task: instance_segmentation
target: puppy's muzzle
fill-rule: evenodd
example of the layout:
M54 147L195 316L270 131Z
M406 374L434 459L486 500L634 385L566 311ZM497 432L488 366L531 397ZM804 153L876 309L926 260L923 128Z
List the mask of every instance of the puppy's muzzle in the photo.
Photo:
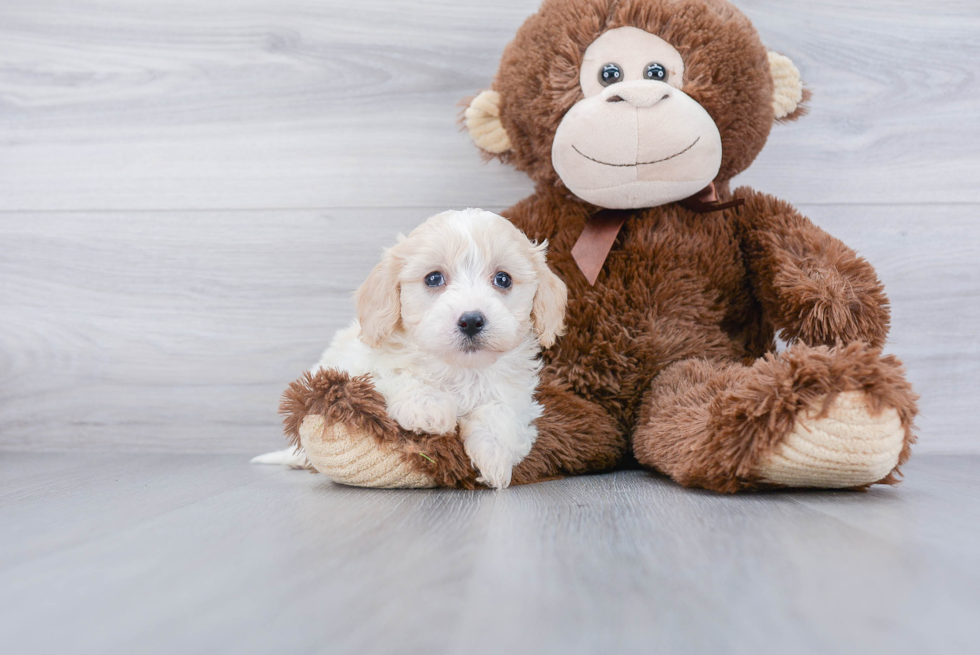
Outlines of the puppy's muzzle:
M478 311L470 311L462 314L459 318L457 322L458 329L469 338L475 338L478 333L483 330L486 323L486 319L483 313Z

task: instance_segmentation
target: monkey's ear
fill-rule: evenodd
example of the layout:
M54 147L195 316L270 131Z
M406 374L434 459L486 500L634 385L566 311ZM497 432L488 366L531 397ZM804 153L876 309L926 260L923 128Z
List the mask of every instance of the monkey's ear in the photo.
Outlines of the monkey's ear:
M783 121L795 120L806 113L805 103L809 96L809 92L805 89L798 69L789 58L773 51L768 51L768 58L771 74L774 84L773 100L772 100L776 121Z
M464 121L467 129L475 144L483 150L495 156L511 150L511 141L500 119L500 96L498 92L491 90L486 90L477 95L469 104L464 113Z

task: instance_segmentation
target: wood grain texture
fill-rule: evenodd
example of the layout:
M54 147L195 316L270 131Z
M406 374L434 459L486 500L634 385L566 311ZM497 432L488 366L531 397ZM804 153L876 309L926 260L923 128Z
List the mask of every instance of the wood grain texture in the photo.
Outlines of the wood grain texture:
M377 260L384 245L438 209L164 213L45 213L0 215L0 316L0 450L46 450L104 448L174 452L259 452L282 444L276 409L281 390L320 355L334 333L354 316L350 296ZM977 206L920 206L801 206L819 224L858 250L878 268L893 304L893 328L887 349L903 358L922 401L919 451L980 451L972 412L980 387L980 302L980 243L976 224Z
M979 457L924 456L910 463L908 483L867 493L825 492L722 496L679 488L665 479L637 471L574 478L496 492L363 490L339 486L305 472L253 467L235 456L71 455L0 455L0 521L4 535L0 560L0 625L7 651L19 653L397 653L608 653L631 652L710 653L968 653L980 636L975 617L980 610L980 561L976 549L980 486L975 478Z
M149 0L135 4L114 0L25 0L0 4L0 177L6 210L84 210L478 206L511 204L528 193L530 185L522 175L498 166L485 167L456 124L459 100L489 86L502 49L539 0L504 0L492 2L265 0ZM810 116L796 124L776 127L769 145L744 180L796 202L979 202L980 85L974 72L980 61L980 6L972 0L880 0L872 3L747 0L739 3L756 24L766 44L795 60L814 94Z
M980 6L974 1L739 0L769 46L795 60L814 95L808 118L776 128L759 161L737 181L785 197L876 265L894 305L890 350L901 356L922 398L919 443L901 486L864 493L826 492L714 496L638 471L561 480L499 492L377 491L341 487L308 473L246 465L244 456L282 445L275 409L283 386L309 364L353 312L349 297L395 234L448 207L505 208L531 192L524 175L483 163L456 125L458 100L488 86L503 48L539 0L141 0L8 0L0 5L0 625L5 653L411 652L966 653L977 648L980 577L977 455L940 456L937 451L980 453L973 411L980 391L980 150Z
M526 177L502 166L484 165L457 126L457 100L489 85L503 47L539 0L466 1L149 0L135 4L112 0L22 0L0 3L0 406L0 450L120 449L165 452L255 452L282 444L275 410L280 390L314 359L353 312L348 298L395 234L448 207L505 208L531 191ZM980 223L980 150L980 87L976 75L980 6L970 0L847 2L740 1L769 46L794 58L815 95L809 116L795 124L777 126L759 161L738 180L799 204L814 220L867 256L880 270L895 307L890 349L903 358L923 399L919 451L980 451L971 412L980 389Z

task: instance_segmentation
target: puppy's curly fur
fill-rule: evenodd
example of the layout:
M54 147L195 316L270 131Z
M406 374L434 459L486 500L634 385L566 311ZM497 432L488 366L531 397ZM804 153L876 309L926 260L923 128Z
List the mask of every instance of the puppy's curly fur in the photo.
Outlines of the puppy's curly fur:
M436 476L467 485L476 466L482 482L499 489L510 485L513 467L525 459L538 435L534 420L541 415L541 407L534 399L540 366L539 349L552 344L563 329L566 287L549 269L545 260L546 242L534 244L502 217L476 209L434 215L387 251L356 294L358 320L338 334L312 371L289 386L282 403L286 432L298 449L303 415L321 414L328 423L345 423L381 441L415 444L439 452L441 466L458 461L465 470L458 475L446 473ZM466 456L461 455L451 442L460 444ZM426 436L405 439L409 433Z

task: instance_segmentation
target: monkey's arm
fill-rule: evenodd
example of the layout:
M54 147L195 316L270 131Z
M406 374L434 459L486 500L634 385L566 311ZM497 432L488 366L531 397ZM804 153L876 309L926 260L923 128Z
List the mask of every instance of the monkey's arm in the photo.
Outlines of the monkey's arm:
M887 336L889 325L889 303L874 268L851 249L813 224L788 203L747 189L738 189L735 195L746 199L745 205L733 210L743 251L755 293L766 315L788 341L798 340L810 345L832 345L838 340L845 343L863 341L874 347L881 347Z

